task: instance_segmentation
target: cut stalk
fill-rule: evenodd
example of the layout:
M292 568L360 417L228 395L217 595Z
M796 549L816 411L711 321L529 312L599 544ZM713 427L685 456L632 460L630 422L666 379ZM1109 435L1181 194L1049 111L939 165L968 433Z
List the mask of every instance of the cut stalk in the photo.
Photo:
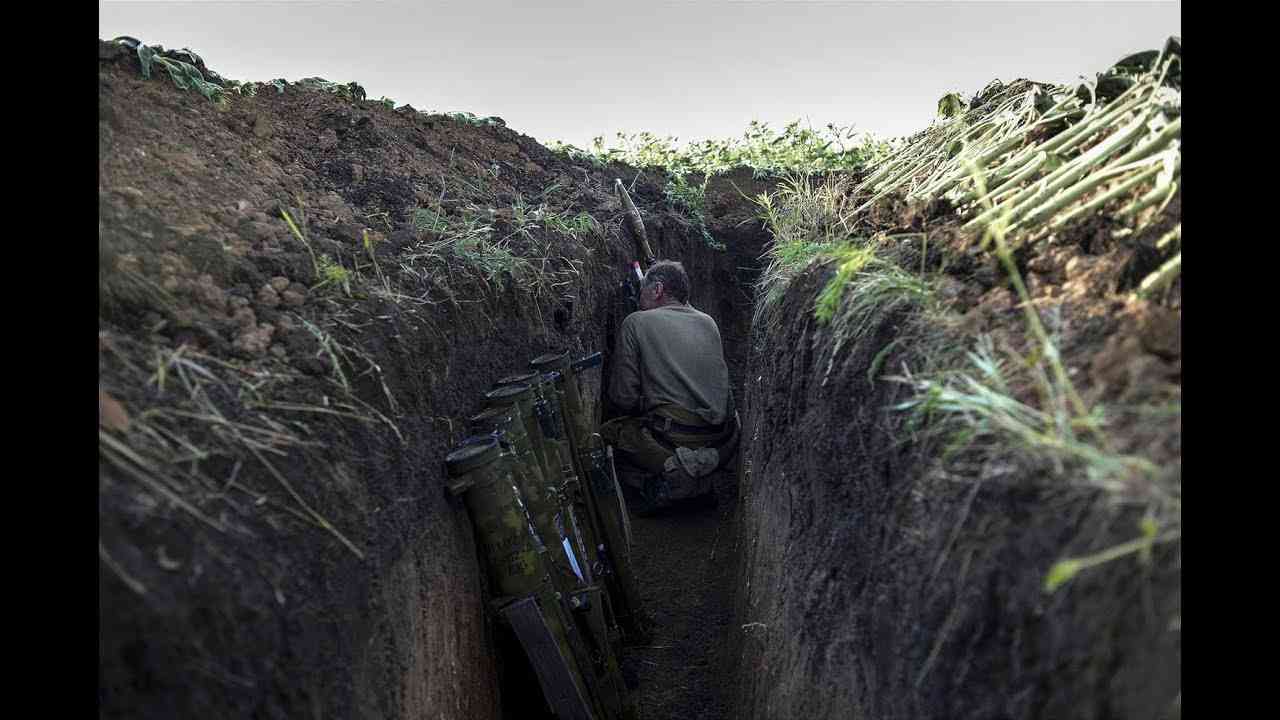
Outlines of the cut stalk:
M855 214L860 213L877 201L885 197L898 188L904 182L908 181L918 171L930 162L930 158L926 158L910 168L912 169L898 175L894 176L892 180L881 184L881 188L875 195L860 206L854 212Z
M1157 249L1164 249L1176 241L1180 246L1181 230L1180 223L1159 239L1156 244Z
M1157 293L1169 286L1180 274L1181 254L1180 252L1141 282L1138 292L1138 296L1145 299L1149 299Z
M915 164L909 164L907 170L891 176L889 180L884 181L874 188L880 196L887 194L915 175L930 162L934 159L927 154L923 159L919 159Z
M1020 223L1030 225L1052 216L1071 203L1105 183L1115 176L1134 169L1131 165L1117 163L1111 167L1087 177L1061 194L1030 212ZM1129 189L1159 173L1163 164L1155 164L1119 186L1114 190L1102 196L1104 199Z
M1131 142L1143 130L1148 112L1144 112L1138 115L1130 124L1070 163L1065 165L1044 178L1044 189L1012 208L1008 219L1011 224L1019 222L1027 213L1044 202L1054 194L1076 182L1092 168Z
M1010 208L1041 192L1044 187L1047 178L1043 178L1019 191L1006 201L993 205L980 214L964 224L963 228L969 229L990 224L994 220ZM980 187L976 196L980 199L985 196ZM994 198L985 195L990 199L994 202Z
M1023 135L1020 133L1016 133L998 143L992 148L977 157L974 162L980 167L984 167L1002 155L1017 147L1023 140Z
M882 163L882 167L857 186L858 191L864 188L873 189L877 183L889 174L910 160L906 153L906 148L896 157L888 159Z
M1081 215L1087 215L1103 205L1107 202L1155 176L1160 170L1160 166L1154 166L1128 179L1089 202L1053 220L1050 224L1051 228L1056 229L1064 226Z
M1048 160L1048 154L1042 151L1039 152L1010 178L1004 181L991 192L991 195L998 196L1013 187L1020 185L1031 178Z
M1148 208L1172 197L1178 186L1176 178L1170 182L1158 185L1145 195L1117 213L1117 218L1126 218L1131 217Z
M1149 141L1135 148L1118 160L1116 164L1124 164L1141 160L1160 151L1176 137L1180 137L1181 119L1180 117L1172 121Z
M1112 103L1112 107L1101 112L1091 119L1087 119L1061 134L1045 142L1040 148L1046 152L1052 152L1064 153L1073 148L1097 131L1109 126L1113 121L1141 104L1146 98L1134 97L1125 102L1121 103L1119 98ZM1139 86L1135 85L1131 90Z

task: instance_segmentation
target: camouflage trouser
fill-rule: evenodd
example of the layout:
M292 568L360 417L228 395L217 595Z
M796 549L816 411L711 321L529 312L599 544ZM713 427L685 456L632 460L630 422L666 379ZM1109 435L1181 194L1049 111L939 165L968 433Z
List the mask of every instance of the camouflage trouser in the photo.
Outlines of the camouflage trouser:
M648 419L641 417L628 417L616 418L603 424L599 431L603 439L614 447L619 480L639 490L643 489L646 477L664 477L678 484L686 484L693 479L672 470L676 447L696 449L719 444L719 467L725 466L736 455L738 428L735 416L727 421L724 431L718 434L667 432L657 432L650 427ZM706 488L672 488L675 496L697 495L709 490L709 477Z

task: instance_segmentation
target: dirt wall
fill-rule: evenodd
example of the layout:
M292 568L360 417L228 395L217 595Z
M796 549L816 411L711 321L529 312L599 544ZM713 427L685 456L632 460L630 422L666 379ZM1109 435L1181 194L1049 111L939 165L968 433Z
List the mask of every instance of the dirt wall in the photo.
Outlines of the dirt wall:
M1180 716L1180 543L1157 546L1149 566L1129 557L1090 570L1051 595L1042 591L1045 574L1056 560L1117 545L1136 536L1141 504L1059 479L1013 474L976 481L942 473L932 459L940 448L913 442L903 415L886 409L906 399L910 388L867 374L879 352L899 335L904 316L881 316L866 333L843 345L813 319L812 307L832 269L818 266L795 279L769 329L759 329L746 390L747 447L741 488L737 614L737 717L968 718L1159 718ZM887 369L914 362L909 348L897 347L883 361Z
M603 334L598 318L573 316L555 303L532 304L506 281L488 289L439 275L414 288L411 274L394 274L395 289L415 303L319 287L312 249L350 270L359 267L361 229L373 231L379 260L388 273L424 238L411 213L443 192L427 178L464 185L489 168L500 180L467 201L496 205L552 186L558 178L528 158L557 162L542 146L507 129L438 121L322 93L269 91L220 106L175 87L163 71L144 81L133 55L104 43L100 46L99 135L100 385L131 421L102 431L128 447L145 447L142 429L159 418L197 453L189 463L156 469L104 460L100 465L99 706L102 717L498 717L500 707L491 625L482 607L485 590L465 512L441 491L441 461L492 380L524 368L529 358L554 349L597 350ZM587 264L570 293L587 308L602 304L590 292L614 282L606 260ZM568 248L570 256L610 252L609 240L597 232L591 248ZM226 433L252 427L266 440L223 444ZM312 243L304 249L279 214L288 209ZM316 339L326 337L361 353L341 358ZM275 442L269 428L296 436L297 442ZM602 192L574 208L595 211ZM294 408L261 415L264 403ZM316 523L329 523L349 546ZM194 413L187 392L202 400Z
M442 491L442 460L494 379L521 371L536 354L567 349L579 355L608 348L609 298L633 252L621 228L621 208L608 190L616 176L629 183L662 256L683 259L694 279L694 303L722 323L739 388L750 293L735 281L740 256L711 249L663 199L663 180L657 173L576 163L503 126L434 116L291 85L217 103L178 88L157 65L152 79L142 79L136 56L117 45L99 43L100 436L99 711L101 717L518 717L531 711L528 697L501 697L503 686L527 692L529 678L503 664L511 648L482 606L487 593L466 512ZM468 230L483 226L511 255L471 256L419 213L424 210ZM511 256L522 258L554 284L535 294L521 287ZM544 214L592 216L591 229L573 236L554 232ZM729 242L742 233L736 209L725 206L710 213ZM583 379L585 396L599 395L599 371ZM281 211L295 219L306 242L293 235Z

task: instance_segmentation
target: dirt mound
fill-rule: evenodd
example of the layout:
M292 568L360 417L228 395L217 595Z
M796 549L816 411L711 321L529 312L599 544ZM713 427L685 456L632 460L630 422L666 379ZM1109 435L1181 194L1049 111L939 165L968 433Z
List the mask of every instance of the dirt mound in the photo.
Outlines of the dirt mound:
M662 199L661 178L629 168L573 162L500 125L391 108L311 86L261 84L256 95L229 95L221 104L175 86L166 74L141 78L137 56L122 46L100 42L99 88L100 414L100 715L104 717L243 716L436 717L485 718L530 707L526 698L503 702L498 677L511 678L494 651L498 630L484 610L485 593L466 516L441 490L441 460L491 381L521 369L537 354L568 349L582 354L606 347L607 299L632 252L619 231L620 209L608 190L614 177L624 177L651 227L658 255L682 258L695 280L694 304L721 320L733 357L745 357L744 300L736 268L753 264L761 239L738 255L712 251Z
M896 268L942 274L932 298L946 309L923 322L919 309L906 302L857 324L847 321L853 299L827 324L814 316L839 262L814 264L793 278L775 312L757 326L745 407L750 444L742 486L736 646L738 690L734 706L738 717L1180 717L1180 539L1092 567L1049 594L1044 579L1063 557L1088 557L1134 543L1152 499L1181 483L1181 281L1157 300L1132 297L1137 282L1154 269L1152 246L1180 221L1180 194L1143 231L1128 234L1102 216L1080 222L1017 257L1033 303L1086 402L1108 407L1107 437L1113 452L1148 458L1158 471L1113 486L1082 481L1084 469L1062 470L1010 445L997 454L966 451L964 438L926 432L906 409L916 386L893 379L909 369L940 365L937 356L971 349L980 333L1034 366L1038 341L1029 331L1019 298L993 254L978 249L947 202L913 204L889 197L869 209L865 231L887 235L885 254ZM1038 385L1023 381L1006 390L1012 398L1034 398Z

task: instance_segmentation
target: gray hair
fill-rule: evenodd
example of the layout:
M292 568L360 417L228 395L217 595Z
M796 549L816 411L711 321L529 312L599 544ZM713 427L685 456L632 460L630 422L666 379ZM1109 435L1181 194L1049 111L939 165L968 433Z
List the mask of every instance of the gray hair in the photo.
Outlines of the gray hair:
M646 285L656 281L662 281L667 293L682 303L688 303L690 289L690 285L687 273L679 261L662 260L651 266L646 273L645 280Z

